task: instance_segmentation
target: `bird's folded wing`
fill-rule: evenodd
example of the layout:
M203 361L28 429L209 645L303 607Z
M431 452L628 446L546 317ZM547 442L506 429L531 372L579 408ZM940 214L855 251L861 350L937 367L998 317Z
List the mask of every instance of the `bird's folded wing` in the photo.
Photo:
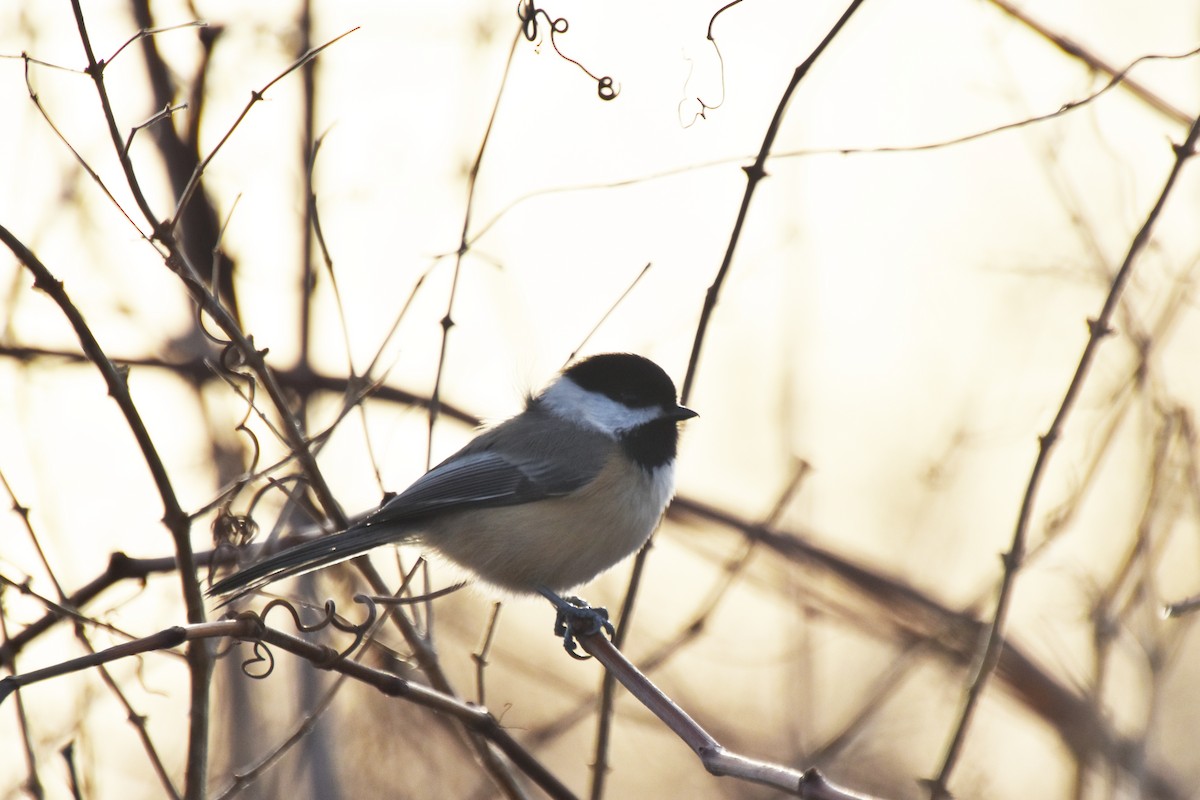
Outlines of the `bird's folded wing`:
M352 558L376 547L405 540L422 517L442 511L513 505L564 495L584 485L594 477L596 466L546 458L526 458L502 455L489 450L458 454L424 475L404 492L390 500L347 530L304 543L272 555L220 581L209 590L210 595L228 595L230 600L284 578L301 574Z
M595 465L573 464L564 460L521 458L489 451L460 455L432 469L403 492L385 503L382 507L362 520L361 527L406 521L439 511L501 506L526 503L567 494L583 486L594 477L597 471Z

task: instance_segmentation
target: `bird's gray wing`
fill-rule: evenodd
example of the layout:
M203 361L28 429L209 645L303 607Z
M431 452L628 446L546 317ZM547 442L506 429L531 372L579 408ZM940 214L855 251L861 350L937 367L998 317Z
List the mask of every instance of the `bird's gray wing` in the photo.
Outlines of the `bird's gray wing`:
M303 543L248 566L214 585L209 594L239 596L280 579L300 574L351 558L383 544L398 542L406 537L408 524L441 510L458 510L519 504L566 494L586 484L598 471L593 459L584 459L582 463L542 456L500 454L493 450L472 450L467 448L431 470L407 489L345 531Z
M364 526L400 522L418 518L437 511L515 505L567 494L585 485L597 475L599 464L573 463L567 460L517 456L489 450L459 453L428 472L409 487L359 523Z
M582 487L597 476L615 445L610 438L546 412L537 406L531 406L525 413L483 433L358 523L356 527L405 522L441 511L514 505L565 495Z
M286 577L297 575L354 557L380 545L404 541L425 516L443 511L515 505L564 495L582 487L596 477L615 444L608 438L530 407L529 412L484 433L413 483L410 487L344 531L297 545L249 566L215 584L208 593L236 597Z

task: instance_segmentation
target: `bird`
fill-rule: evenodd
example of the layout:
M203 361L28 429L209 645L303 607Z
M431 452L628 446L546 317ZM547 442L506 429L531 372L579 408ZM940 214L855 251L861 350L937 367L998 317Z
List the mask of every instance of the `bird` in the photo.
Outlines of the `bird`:
M642 548L657 527L675 491L675 469L680 423L699 415L678 402L675 384L662 368L649 359L633 353L602 353L571 363L539 394L527 397L524 411L483 432L399 493L344 530L298 544L245 567L212 585L208 595L235 599L276 581L335 564L383 545L417 543L440 554L486 583L515 594L542 594L557 608L555 631L574 656L573 626L583 633L614 632L606 610L564 593L589 581Z

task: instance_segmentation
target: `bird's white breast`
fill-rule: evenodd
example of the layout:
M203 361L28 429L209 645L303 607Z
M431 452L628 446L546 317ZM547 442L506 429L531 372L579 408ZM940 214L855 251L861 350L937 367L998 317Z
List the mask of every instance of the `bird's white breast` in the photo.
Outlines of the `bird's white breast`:
M446 514L434 521L421 540L489 583L520 593L532 593L541 587L562 591L583 584L640 549L656 528L674 491L674 466L673 461L648 471L615 454L592 482L572 494L526 504Z

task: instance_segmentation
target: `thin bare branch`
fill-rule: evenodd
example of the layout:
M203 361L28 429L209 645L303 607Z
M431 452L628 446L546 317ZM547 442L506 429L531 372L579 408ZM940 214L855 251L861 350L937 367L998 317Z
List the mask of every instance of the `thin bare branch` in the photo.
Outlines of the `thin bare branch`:
M728 776L778 789L788 795L816 800L866 800L867 796L836 786L828 781L815 768L801 772L789 767L749 758L729 751L635 667L601 632L577 636L579 642L587 652L604 665L607 671L697 754L707 771L719 777Z
M163 521L174 542L187 618L192 624L205 621L205 610L196 573L196 566L190 540L190 519L179 504L165 466L128 390L127 371L118 368L105 354L79 310L70 299L63 286L30 250L6 228L0 225L0 239L35 277L35 287L46 293L55 302L74 330L84 353L100 372L113 398L122 412L154 480L164 507ZM207 762L209 675L212 660L204 646L190 646L187 651L191 694L188 767L185 794L186 800L200 800L204 797Z
M1137 259L1149 241L1152 231L1187 160L1195 154L1197 142L1200 138L1200 117L1196 117L1184 143L1175 147L1175 159L1163 187L1145 220L1133 238L1097 317L1088 321L1089 336L1058 411L1047 432L1040 438L1039 449L1021 504L1010 548L1003 558L1003 574L987 640L981 651L977 670L965 694L961 711L936 778L931 785L931 797L938 798L948 797L950 779L959 757L976 709L1004 647L1004 629L1016 579L1024 560L1028 531L1038 490L1054 447L1064 431L1067 418L1074 406L1102 340L1112 333L1111 321Z
M130 45L142 39L164 33L186 29L203 28L209 27L207 22L197 20L174 25L142 29L122 43L104 63L111 63Z
M1007 0L988 0L995 6L1051 42L1067 55L1083 62L1092 70L1115 77L1128 71L1128 68L1119 71L1108 62L1082 45L1038 22ZM1174 106L1138 82L1128 78L1125 82L1125 88L1133 95L1157 111L1184 125L1190 124L1192 116Z
M459 246L454 256L454 265L445 314L441 321L441 339L433 389L431 395L432 401L429 410L426 467L431 467L433 434L440 408L442 382L446 365L449 333L454 324L453 313L464 257L469 250L469 234L478 175L498 113L518 44L522 34L519 28L513 38L499 86L484 133L468 176L467 193Z
M80 0L72 0L71 4L87 62L86 72L95 85L110 139L135 202L152 230L158 231L159 222L143 192L132 162L123 144L116 119L105 84L104 73L106 62L98 61L95 56L86 24Z
M708 290L701 310L687 369L680 393L681 400L686 406L697 373L700 355L710 319L730 268L755 188L766 175L765 165L792 95L812 67L862 4L864 0L853 0L817 46L795 70L775 109L754 164L745 168L747 184L721 264ZM604 768L613 707L615 684L607 672L602 686L597 736L598 744L591 796L596 800L603 796ZM614 645L620 649L630 627L644 565L650 549L648 544L638 552L622 605Z
M168 227L168 233L173 234L208 165L231 137L255 105L264 99L267 92L277 83L290 74L313 60L322 52L359 29L355 27L306 52L273 78L259 90L251 92L251 98L241 112L214 147L198 164L178 200L173 218Z
M154 771L167 795L175 800L179 799L179 793L170 777L146 726L145 716L137 712L121 687L105 667L101 666L100 671L104 683L109 691L123 707L128 721L133 726ZM53 585L58 601L52 605L77 619L86 619L75 609L71 607L61 584L46 554L29 515L29 509L20 502L4 474L0 471L0 482L19 515L44 571ZM74 629L75 637L88 652L95 652L84 625L75 625ZM5 645L10 641L4 616L0 608L0 630ZM32 593L26 585L19 588L24 593ZM11 665L15 673L15 659ZM20 717L24 724L23 709Z
M268 626L254 613L244 612L235 618L168 628L135 641L117 645L98 652L43 668L0 679L0 703L16 690L46 680L137 655L174 648L189 642L227 638L259 642L276 647L311 662L315 667L335 672L375 688L385 695L404 699L414 704L453 718L477 735L494 745L545 792L553 798L573 798L574 794L514 739L487 710L437 690L364 665L359 662L339 656L336 651Z

